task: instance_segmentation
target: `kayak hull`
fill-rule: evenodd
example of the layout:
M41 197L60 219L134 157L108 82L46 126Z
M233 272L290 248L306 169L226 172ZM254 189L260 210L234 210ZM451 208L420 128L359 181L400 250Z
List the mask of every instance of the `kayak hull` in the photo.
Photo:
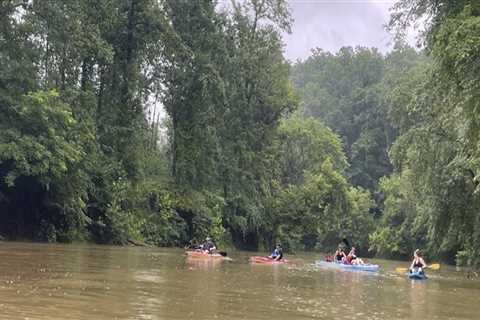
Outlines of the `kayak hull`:
M219 254L210 254L205 252L201 250L187 250L186 253L187 256L192 258L207 259L224 259L225 257Z
M377 272L379 271L379 266L374 264L353 265L334 262L323 261L318 259L315 263L316 266L332 268L343 270L356 271Z
M428 278L424 272L420 272L416 270L412 271L411 270L408 274L409 279L418 280L426 280Z
M249 262L253 263L262 264L272 265L283 264L288 263L288 261L284 259L280 260L275 260L267 257L261 256L252 256L249 258Z

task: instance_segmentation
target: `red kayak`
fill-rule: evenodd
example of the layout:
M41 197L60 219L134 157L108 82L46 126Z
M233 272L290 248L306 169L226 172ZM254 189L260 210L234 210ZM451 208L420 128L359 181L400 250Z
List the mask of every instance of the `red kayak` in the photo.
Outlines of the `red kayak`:
M201 250L187 250L186 253L188 257L204 259L223 259L227 258L221 255L222 254L215 253L211 254L205 251Z
M288 263L288 260L284 259L278 260L274 260L274 259L263 256L252 256L249 258L249 262L253 263L262 264L268 264L273 265L280 264L284 264Z

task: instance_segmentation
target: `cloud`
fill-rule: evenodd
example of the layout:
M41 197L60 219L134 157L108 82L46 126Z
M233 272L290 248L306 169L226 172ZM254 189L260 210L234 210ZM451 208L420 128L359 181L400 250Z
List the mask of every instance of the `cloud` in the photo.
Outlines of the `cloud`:
M318 47L328 51L335 52L343 46L358 46L377 47L380 51L385 52L392 48L392 37L384 28L390 17L389 9L395 1L359 0L290 0L289 2L294 20L292 34L284 34L285 52L287 59L294 61L298 59L305 59L310 55L311 49ZM415 37L409 37L411 41Z

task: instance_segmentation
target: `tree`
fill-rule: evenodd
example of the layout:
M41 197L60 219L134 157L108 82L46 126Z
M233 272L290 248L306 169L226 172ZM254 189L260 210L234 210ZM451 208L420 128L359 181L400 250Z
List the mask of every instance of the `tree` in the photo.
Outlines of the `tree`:
M387 151L394 139L396 134L386 115L387 109L382 99L383 95L381 84L384 76L385 64L384 58L377 50L358 47L354 49L346 47L341 49L334 55L319 49L314 50L312 56L306 60L295 65L293 79L304 105L305 114L320 118L337 133L342 137L347 153L348 160L351 165L347 171L350 181L355 185L361 186L372 191L376 189L379 178L391 172L391 165L388 159Z
M69 106L62 103L56 92L38 92L23 97L21 103L12 110L9 122L16 123L14 127L3 121L0 126L4 128L0 137L0 163L2 183L0 185L0 191L7 201L1 202L4 222L2 231L20 237L47 239L54 241L73 237L87 222L88 218L85 214L85 174L81 165L82 160L85 156L77 125Z

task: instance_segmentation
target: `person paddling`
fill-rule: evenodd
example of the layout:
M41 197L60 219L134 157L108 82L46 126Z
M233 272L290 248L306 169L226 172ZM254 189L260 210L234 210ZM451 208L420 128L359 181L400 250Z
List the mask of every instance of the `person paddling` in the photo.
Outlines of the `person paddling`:
M414 252L414 258L411 264L410 269L410 273L414 272L423 273L423 269L427 268L427 265L424 260L422 256L422 253L420 249L416 249Z
M188 244L183 248L186 250L200 250L202 247L202 245L200 245L196 244L194 240L193 239L188 242Z
M356 255L356 251L355 247L352 247L346 259L347 263L356 265L363 264L364 264L363 260L357 257Z
M335 262L340 263L345 261L347 257L345 253L343 248L339 246L336 251L334 255L334 258Z
M275 249L269 257L268 255L268 258L279 261L280 260L283 258L283 252L282 248L280 244L277 244Z
M210 237L207 237L205 242L202 245L202 250L210 254L211 254L215 253L216 249L216 247L214 243Z

